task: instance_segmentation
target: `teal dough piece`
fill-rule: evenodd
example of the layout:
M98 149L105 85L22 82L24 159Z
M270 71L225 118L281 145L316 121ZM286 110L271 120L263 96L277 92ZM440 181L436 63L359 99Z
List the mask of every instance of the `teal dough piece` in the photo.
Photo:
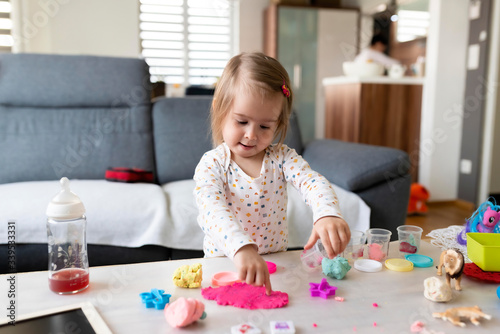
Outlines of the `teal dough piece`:
M345 258L338 256L331 260L325 257L322 260L322 270L325 275L337 279L343 279L347 273L351 268L348 262Z

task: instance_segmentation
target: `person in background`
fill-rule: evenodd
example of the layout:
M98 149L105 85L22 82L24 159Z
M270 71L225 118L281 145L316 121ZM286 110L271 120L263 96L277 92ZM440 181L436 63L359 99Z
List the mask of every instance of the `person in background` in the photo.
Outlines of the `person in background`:
M387 39L381 35L374 35L371 40L370 47L363 50L357 55L354 61L358 63L361 62L373 62L381 64L387 67L396 64L400 64L399 61L386 55L384 52L387 49L388 43Z

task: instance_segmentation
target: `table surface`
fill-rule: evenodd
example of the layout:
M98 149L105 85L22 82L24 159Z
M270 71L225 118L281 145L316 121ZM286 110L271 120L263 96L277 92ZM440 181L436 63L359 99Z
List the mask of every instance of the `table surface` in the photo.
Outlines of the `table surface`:
M410 325L417 320L424 322L428 330L456 333L468 331L491 333L500 330L500 301L496 294L497 284L485 283L463 276L461 292L453 290L454 298L449 303L435 303L423 297L423 282L426 277L436 276L435 265L429 268L417 268L409 272L396 272L384 268L378 273L364 273L352 268L343 280L328 278L328 282L338 288L336 295L346 298L342 303L331 297L327 299L309 296L309 282L319 283L324 276L319 270L310 272L301 265L299 250L263 256L265 260L277 263L277 272L271 275L272 289L289 293L289 304L283 308L266 310L249 310L217 305L215 301L204 300L199 289L186 289L175 287L172 281L172 275L175 269L184 264L202 263L203 267L203 287L210 287L212 274L222 271L235 271L234 264L227 258L195 259L90 268L90 287L82 293L71 295L57 295L48 289L47 272L22 273L17 275L17 315L88 301L94 305L113 333L230 333L230 327L245 322L252 322L265 333L270 333L269 322L275 320L292 320L298 333L410 333ZM207 318L183 329L173 329L164 319L163 312L155 309L146 309L141 303L139 296L141 292L149 291L153 288L163 289L172 295L172 301L181 296L203 300L206 307ZM485 313L492 315L492 320L482 320L478 328L469 322L464 330L449 323L432 317L432 312L441 312L449 308L475 305L481 307ZM426 242L422 242L420 253L432 257L436 265L439 258L440 250ZM7 275L0 275L0 306L5 311L7 304ZM399 257L396 243L390 245L390 257ZM4 318L7 314L3 311L0 317Z

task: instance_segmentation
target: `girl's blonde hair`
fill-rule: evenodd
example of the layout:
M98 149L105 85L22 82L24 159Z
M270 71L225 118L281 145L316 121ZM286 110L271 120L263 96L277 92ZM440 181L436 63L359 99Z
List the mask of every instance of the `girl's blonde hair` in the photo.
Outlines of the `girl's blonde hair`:
M283 98L282 111L280 115L274 137L279 139L278 144L282 144L286 136L290 116L292 108L293 96L293 92L290 87L290 80L288 74L284 68L277 60L262 53L242 53L230 59L223 72L221 77L216 86L210 114L211 118L212 139L215 147L223 142L222 132L224 121L233 103L236 96L243 93L252 93L260 95L263 98L271 94L281 94ZM285 90L289 90L287 95Z

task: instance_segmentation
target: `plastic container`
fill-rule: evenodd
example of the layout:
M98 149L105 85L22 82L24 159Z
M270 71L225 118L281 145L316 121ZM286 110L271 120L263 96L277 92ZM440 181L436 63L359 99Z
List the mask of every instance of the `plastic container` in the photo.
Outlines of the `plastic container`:
M434 262L432 258L424 255L418 254L407 254L406 256L405 254L405 259L413 263L414 266L417 267L423 268L432 266Z
M419 253L421 237L423 231L421 227L410 225L402 225L397 228L399 244L399 252L403 257L408 254L414 254Z
M376 228L372 228L367 231L367 241L368 255L370 259L382 262L386 260L389 250L389 245L392 232L388 230L384 229Z
M70 191L69 186L69 181L65 176L60 181L62 188L59 194L56 195L49 204L46 211L47 217L48 252L49 262L48 272L49 288L53 291L59 294L71 294L79 292L87 288L89 284L89 270L86 237L86 225L85 208L77 195Z
M357 230L351 230L351 238L343 253L343 257L347 259L351 263L355 261L359 258L363 258L364 254L364 246L366 242L366 235L364 232Z
M500 234L496 233L467 233L467 252L469 259L484 271L500 272Z
M323 257L329 258L324 247L320 239L316 243L311 249L303 251L300 256L303 265L308 269L315 269L321 266L322 261Z
M378 272L382 270L382 264L379 262L374 260L366 259L359 259L354 262L354 268L360 271L365 272L369 272L371 273Z
M222 286L231 285L237 282L240 282L238 275L238 273L234 272L221 272L214 274L212 278L212 285L215 286Z
M412 271L414 266L412 262L407 260L396 258L392 258L394 259L387 259L385 262L385 266L389 269L393 271L403 272Z

